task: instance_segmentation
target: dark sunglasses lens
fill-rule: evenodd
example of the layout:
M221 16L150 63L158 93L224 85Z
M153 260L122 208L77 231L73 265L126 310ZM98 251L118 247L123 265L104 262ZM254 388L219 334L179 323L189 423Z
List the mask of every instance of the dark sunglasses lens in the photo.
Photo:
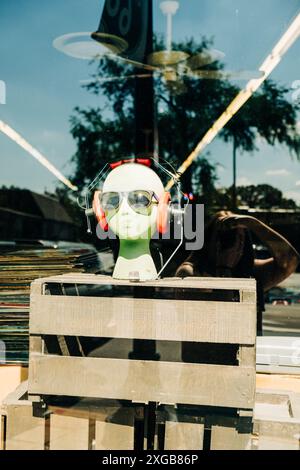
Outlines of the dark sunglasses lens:
M101 197L101 206L104 211L107 212L115 210L119 207L120 202L120 198L118 193L103 193Z
M129 193L128 197L128 201L130 205L134 210L140 212L144 212L146 208L147 210L151 204L152 197L151 194L146 191L133 191Z

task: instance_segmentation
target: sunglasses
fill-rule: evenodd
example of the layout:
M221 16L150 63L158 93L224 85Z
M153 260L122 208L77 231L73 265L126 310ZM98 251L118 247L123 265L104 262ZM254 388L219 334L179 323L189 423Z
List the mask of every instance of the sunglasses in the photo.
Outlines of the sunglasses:
M151 207L159 202L158 198L153 191L138 190L127 192L105 192L100 195L100 202L102 210L106 213L115 212L120 208L125 196L128 204L136 213L143 215L149 215L149 211Z

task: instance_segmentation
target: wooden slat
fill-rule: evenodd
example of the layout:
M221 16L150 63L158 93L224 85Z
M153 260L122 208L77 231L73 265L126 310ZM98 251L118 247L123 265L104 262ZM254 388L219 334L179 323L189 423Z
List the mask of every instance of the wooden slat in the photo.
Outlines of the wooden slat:
M251 289L254 293L256 290L256 280L247 278L227 278L221 277L223 278L209 277L187 277L182 280L177 282L182 282L190 284L192 286L198 285L199 288L218 289L236 289L241 291L245 290L250 291ZM164 281L163 279L155 282L160 282Z
M255 368L256 366L256 348L252 346L240 346L239 349L238 355L239 365L242 366L251 366Z
M292 439L296 438L300 442L300 420L293 418L276 417L275 415L273 419L266 415L265 418L262 415L258 420L257 416L255 419L254 426L254 430L258 435L263 436L268 436L277 437L279 436L284 439Z
M300 394L292 393L289 394L289 399L290 403L291 411L292 416L300 421Z
M103 420L98 419L96 422L95 450L134 450L134 408L121 408L107 413Z
M166 421L165 426L165 443L164 450L203 450L204 424L197 423L181 422L176 422Z
M240 292L240 298L241 302L246 303L256 303L256 292L253 288L248 290L246 289L241 289Z
M35 295L41 295L43 290L43 284L42 279L38 279L34 281L30 284L30 299L31 301L31 297Z
M44 352L44 342L41 337L42 336L36 336L30 335L29 342L29 350L30 354L33 353L37 352L42 353Z
M83 297L60 296L32 296L30 330L31 334L36 334L123 338L183 341L195 341L240 344L254 344L256 335L256 304L228 302L198 301L180 301L141 299Z
M195 287L207 289L224 289L229 290L233 289L243 291L243 290L255 292L256 286L256 281L253 279L237 278L189 277L184 279L172 278L162 279L153 281L143 282L137 284L143 286L168 287ZM53 276L46 278L41 278L34 281L31 285L50 283L76 283L81 284L112 285L128 286L137 285L125 280L116 280L109 276L79 273L74 274L71 273L59 276Z
M70 353L68 347L66 343L66 340L64 336L58 336L57 339L59 347L61 351L62 355L70 355Z
M255 450L299 450L300 448L299 442L299 438L293 438L289 439L283 438L279 435L275 437L265 435L267 436L259 436L256 442Z
M251 448L251 437L252 427L251 422L247 418L252 415L251 410L239 410L237 416L235 413L223 415L220 409L215 408L191 407L180 407L177 409L168 406L158 413L157 424L158 422L157 437L157 449L159 441L162 449L162 435L158 436L159 426L163 425L165 429L164 433L164 449L173 450L178 449L199 450L199 440L196 436L196 427L194 428L190 425L200 426L201 432L201 449L225 450L226 449L230 450ZM187 434L183 431L186 424ZM170 444L167 444L168 437L170 437ZM187 435L190 429L191 434ZM204 429L207 431L206 437ZM245 421L246 416L247 422Z
M74 444L70 440L68 427L70 428L72 437L72 424L76 423L72 419L68 421L68 418L76 419L80 426L79 434L76 439L78 448L83 445L86 449L87 445L94 450L133 450L134 446L134 428L135 406L122 406L116 401L102 400L104 401L97 401L96 405L91 406L80 402L75 407L69 408L64 408L56 406L49 406L49 410L53 413L51 416L51 450L56 443L56 448L68 445L68 448L73 448ZM92 442L88 442L88 437L85 433L86 429L86 422L88 422L90 427L93 421L95 424L95 435ZM67 435L63 443L59 444L59 435L63 432ZM53 434L53 422L56 426L55 434ZM58 417L63 419L59 420ZM53 441L55 437L55 443Z
M275 374L266 374L258 373L256 377L256 385L258 390L272 390L289 391L293 390L293 392L300 393L300 375Z
M107 359L32 355L30 368L29 389L29 394L59 395L89 397L100 397L146 402L152 401L169 404L181 403L186 404L196 404L242 408L250 408L253 404L254 398L255 372L254 368L242 367L161 362Z
M41 336L39 334L38 336L30 335L29 340L29 365L30 363L32 354L36 353L40 354L44 354L45 352L45 343ZM32 402L38 402L40 401L40 397L38 396L31 395L30 400ZM27 380L24 386L25 388L26 386L26 392L28 389L28 382Z
M20 401L18 405L7 405L7 421L6 444L6 450L44 450L45 434L45 419L33 417L32 412L32 406L30 402L23 400L25 401Z
M25 398L28 390L28 382L24 381L12 392L3 400L2 407L2 412L5 411L6 417L6 441L5 446L6 450L44 450L45 432L45 424L44 419L33 417L32 403Z
M89 426L89 420L86 418L78 418L69 416L52 414L50 418L50 450L88 450L89 446L88 434Z
M134 442L134 425L135 407L125 407L116 402L106 400L98 403L92 407L79 404L74 407L66 408L55 406L50 406L50 450L86 450L91 448L95 449L118 450L133 450ZM32 405L29 401L20 399L27 389L27 384L23 383L14 393L10 394L2 408L1 413L6 415L8 425L7 429L6 450L43 450L45 445L45 420L41 418L35 418L32 414ZM90 432L91 423L95 420L95 435L92 443Z
M228 427L217 425L219 426L212 426L211 431L211 443L210 450L251 450L251 434L238 433L237 429L233 427Z
M6 412L2 414L1 407L0 410L0 451L3 450L5 450L5 436L6 418Z

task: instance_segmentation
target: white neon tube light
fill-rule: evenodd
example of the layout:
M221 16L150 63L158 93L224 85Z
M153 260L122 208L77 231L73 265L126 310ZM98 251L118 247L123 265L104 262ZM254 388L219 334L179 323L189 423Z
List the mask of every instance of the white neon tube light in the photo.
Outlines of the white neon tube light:
M0 121L0 130L36 159L63 183L73 191L77 191L79 189L71 183L68 179L63 176L61 172L54 167L41 153L27 142L24 138L8 125L2 121Z
M259 69L263 74L263 76L257 79L252 79L246 84L245 88L241 90L211 127L188 157L183 163L178 170L180 174L184 173L202 151L218 134L224 127L241 108L250 98L253 94L262 84L280 62L283 56L298 38L300 34L300 13L299 13L288 28L270 53L263 62ZM170 190L175 182L171 179L166 186L166 190Z

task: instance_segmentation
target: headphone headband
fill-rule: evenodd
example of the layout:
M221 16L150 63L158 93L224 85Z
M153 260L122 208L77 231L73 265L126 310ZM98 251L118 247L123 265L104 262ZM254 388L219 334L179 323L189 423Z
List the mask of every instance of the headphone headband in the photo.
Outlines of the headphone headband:
M124 159L114 163L112 163L109 165L111 169L112 170L113 170L118 167L119 167L124 164L130 163L134 163L141 164L148 167L151 167L152 165L151 159L146 159L134 157L129 159Z

